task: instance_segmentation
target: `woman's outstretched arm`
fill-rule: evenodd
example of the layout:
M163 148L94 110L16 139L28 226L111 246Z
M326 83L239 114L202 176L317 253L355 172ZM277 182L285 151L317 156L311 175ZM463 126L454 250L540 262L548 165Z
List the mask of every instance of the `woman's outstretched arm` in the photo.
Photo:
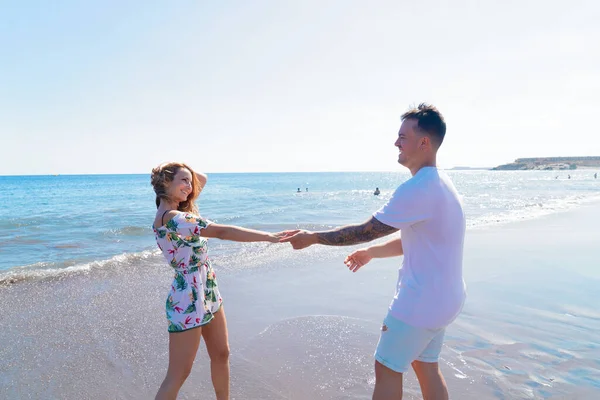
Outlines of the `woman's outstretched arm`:
M212 223L202 230L202 236L206 237L217 238L223 240L242 242L268 242L275 243L279 242L280 238L284 237L286 233L273 233L229 225L216 224Z

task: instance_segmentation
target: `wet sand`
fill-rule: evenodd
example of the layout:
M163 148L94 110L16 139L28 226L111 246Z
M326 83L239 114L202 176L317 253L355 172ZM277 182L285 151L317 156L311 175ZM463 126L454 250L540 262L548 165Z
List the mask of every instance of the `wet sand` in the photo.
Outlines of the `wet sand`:
M441 363L453 399L600 399L600 310L600 257L596 251L600 240L600 208L597 204L547 217L468 232L465 253L465 277L468 287L468 299L462 314L449 329ZM272 259L229 261L227 266L214 259L229 321L233 399L370 399L374 381L372 353L377 342L380 324L393 294L400 259L377 260L354 275L346 270L341 261L351 248L315 247L299 252L283 247L274 247ZM0 286L0 398L69 399L152 399L167 367L167 337L163 303L172 275L159 256L141 260L117 261L87 272L61 275L39 281L21 282ZM180 394L180 399L213 398L207 354L201 346L193 371ZM413 373L406 374L406 399L421 398Z

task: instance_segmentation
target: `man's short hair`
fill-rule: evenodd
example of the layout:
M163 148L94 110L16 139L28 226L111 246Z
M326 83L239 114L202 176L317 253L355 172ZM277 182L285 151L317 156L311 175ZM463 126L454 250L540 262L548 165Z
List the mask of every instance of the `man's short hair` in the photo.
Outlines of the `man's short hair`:
M407 119L413 119L417 120L418 129L423 133L427 134L432 140L437 149L441 145L444 139L446 131L446 124L443 117L435 106L425 103L421 103L416 108L414 107L410 109L401 116L401 120L403 121Z

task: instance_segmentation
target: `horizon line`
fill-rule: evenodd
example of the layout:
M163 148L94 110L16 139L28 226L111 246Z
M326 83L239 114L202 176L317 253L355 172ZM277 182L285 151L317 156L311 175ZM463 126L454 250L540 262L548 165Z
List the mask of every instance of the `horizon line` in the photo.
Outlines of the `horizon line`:
M208 172L202 171L202 173L209 174L283 174L290 173L294 174L307 173L365 173L372 172L377 173L386 172L410 172L404 169L397 170L363 170L343 171L339 170L319 171L243 171L233 171L229 172L217 171ZM46 176L95 176L124 175L150 175L150 172L112 173L106 173L100 172L98 173L50 173L28 174L0 174L0 177L23 177ZM459 166L447 168L437 166L439 169L446 170L472 169L475 170L490 170L494 167L479 167Z

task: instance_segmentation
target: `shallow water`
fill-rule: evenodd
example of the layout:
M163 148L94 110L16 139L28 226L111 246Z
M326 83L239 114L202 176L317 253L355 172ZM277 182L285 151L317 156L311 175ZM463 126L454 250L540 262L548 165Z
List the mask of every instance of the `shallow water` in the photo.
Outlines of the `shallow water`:
M153 194L148 175L74 175L68 176L0 176L0 263L0 273L15 267L49 268L53 269L106 260L116 255L155 249L151 226L155 211ZM200 211L205 217L219 222L274 231L297 227L316 228L354 223L364 220L385 203L398 185L410 177L407 172L317 173L213 174L209 174L209 181L199 200ZM600 181L593 179L593 170L572 171L572 179L567 180L562 172L550 171L448 171L463 197L469 228L475 228L535 217L577 207L600 196ZM231 243L221 243L212 249L215 253L243 257L247 246ZM381 196L373 196L374 187L380 187ZM562 174L560 179L553 179L558 174ZM298 186L303 192L296 193Z
M454 324L449 327L440 363L454 399L600 399L600 314L597 306L600 301L600 258L597 253L600 208L597 203L581 205L572 210L532 220L468 230L464 266L468 292L466 307ZM227 243L214 240L209 241L229 323L232 373L232 399L369 399L374 383L372 354L378 337L380 325L392 296L400 259L377 260L354 275L346 270L341 261L352 248L330 248L315 246L297 253L284 245L248 244L231 253ZM0 398L88 399L152 399L166 371L168 346L163 304L172 273L156 250L126 253L99 260L73 259L12 269L0 284ZM208 359L202 346L191 376L182 389L180 399L192 399L211 392ZM413 373L405 375L406 398L420 398L419 388Z

